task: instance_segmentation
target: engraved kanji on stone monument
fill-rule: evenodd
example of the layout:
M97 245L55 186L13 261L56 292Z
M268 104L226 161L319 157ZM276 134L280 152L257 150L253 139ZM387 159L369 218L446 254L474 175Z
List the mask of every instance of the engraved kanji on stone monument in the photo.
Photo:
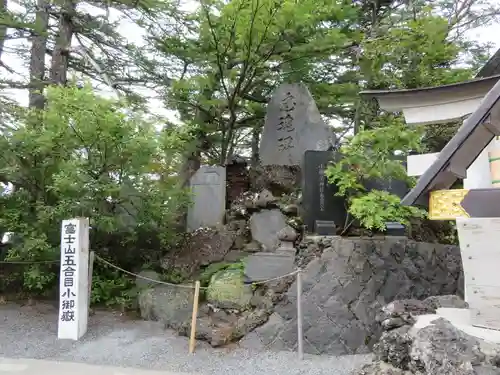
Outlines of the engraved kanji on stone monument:
M341 228L345 224L346 218L346 202L344 197L335 196L339 189L336 185L328 183L325 171L329 163L337 161L341 157L337 153L330 151L322 151L308 150L304 156L302 182L302 202L303 208L301 216L306 227L307 232L312 233L318 233L318 223L324 223L333 222L336 227Z
M266 119L260 145L260 156L262 165L301 165L306 150L326 150L335 144L335 136L332 129L323 121L312 96L304 84L283 84L275 92L267 107Z

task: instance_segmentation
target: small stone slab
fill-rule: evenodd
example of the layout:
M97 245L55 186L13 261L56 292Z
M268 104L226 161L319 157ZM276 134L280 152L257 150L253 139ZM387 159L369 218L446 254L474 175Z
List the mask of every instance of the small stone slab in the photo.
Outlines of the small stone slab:
M190 184L193 197L193 205L189 207L187 218L187 230L191 232L203 227L213 227L223 223L225 211L226 197L226 171L224 167L218 166L203 166L190 178Z
M281 276L290 273L295 269L294 262L295 257L293 253L288 254L284 253L277 254L271 253L261 252L250 255L245 261L245 275L252 281L256 281L265 280Z

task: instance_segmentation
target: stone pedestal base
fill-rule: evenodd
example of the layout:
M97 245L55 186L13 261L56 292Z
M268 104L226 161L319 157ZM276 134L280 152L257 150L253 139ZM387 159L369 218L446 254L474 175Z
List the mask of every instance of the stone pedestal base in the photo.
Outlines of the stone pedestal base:
M500 343L500 331L491 329L477 327L472 324L472 313L470 309L448 308L438 308L436 314L421 315L417 317L417 321L412 329L417 330L425 327L431 324L432 321L439 318L444 318L451 322L456 328L470 335L491 343Z

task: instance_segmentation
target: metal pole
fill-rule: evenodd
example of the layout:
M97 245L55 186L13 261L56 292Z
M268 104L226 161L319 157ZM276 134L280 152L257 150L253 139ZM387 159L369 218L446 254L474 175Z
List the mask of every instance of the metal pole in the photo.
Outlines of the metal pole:
M298 346L298 354L299 360L303 360L304 355L303 352L303 328L302 321L303 323L302 310L302 304L301 300L302 288L302 280L301 269L298 269L296 281L297 287L297 330L298 338L297 336Z
M95 252L93 251L91 251L89 255L89 260L88 279L88 305L90 308L91 295L92 287L93 269L95 257Z

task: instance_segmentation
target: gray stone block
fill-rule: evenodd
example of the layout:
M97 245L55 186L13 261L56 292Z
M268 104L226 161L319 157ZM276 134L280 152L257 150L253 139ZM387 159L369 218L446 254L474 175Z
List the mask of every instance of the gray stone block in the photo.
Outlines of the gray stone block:
M264 251L268 251L271 252L276 250L279 246L280 242L278 239L277 233L284 228L288 226L286 222L286 218L279 209L275 209L271 210L265 210L253 214L250 219L250 228L253 239L262 245Z
M248 256L245 260L245 274L250 280L254 281L265 280L281 276L290 273L295 269L294 262L294 256L287 254L279 254L260 252Z
M263 325L255 329L255 331L258 335L262 343L266 346L272 343L277 337L279 333L283 330L287 323L279 314L273 312L270 316L267 322Z
M259 335L256 331L253 331L248 334L244 336L244 338L239 341L239 346L242 348L259 351L262 351L265 347Z
M308 330L304 332L304 337L306 341L313 344L316 351L320 354L327 352L332 342L338 342L342 345L342 349L339 354L343 353L346 354L347 350L340 340L341 335L341 331L331 320L324 316L317 321Z
M367 331L363 324L357 320L353 320L348 326L344 328L341 334L342 340L348 349L350 354L354 354L358 348L363 347L367 341L371 338L371 333Z

